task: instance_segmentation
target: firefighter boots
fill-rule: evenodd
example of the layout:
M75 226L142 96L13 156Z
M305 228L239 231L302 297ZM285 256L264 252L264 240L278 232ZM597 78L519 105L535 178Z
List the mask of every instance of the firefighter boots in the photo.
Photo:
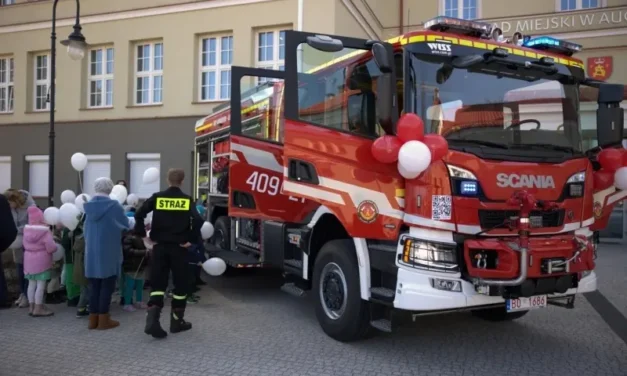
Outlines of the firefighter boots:
M151 335L155 338L164 338L167 336L167 332L162 328L159 321L162 308L158 306L150 306L147 310L146 322L145 331L146 334Z
M173 308L171 313L170 330L171 333L176 333L189 330L192 328L192 324L184 320L184 315L185 309L175 309Z

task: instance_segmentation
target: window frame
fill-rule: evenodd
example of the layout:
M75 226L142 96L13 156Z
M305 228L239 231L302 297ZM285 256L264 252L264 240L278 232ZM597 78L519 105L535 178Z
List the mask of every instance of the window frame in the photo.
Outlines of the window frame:
M16 5L16 1L14 0L0 0L0 6L5 6Z
M0 89L5 88L6 90L6 106L4 111L0 109L0 113L5 114L10 114L14 113L15 101L15 87L14 83L15 77L15 61L14 56L10 55L8 56L1 56L0 61L4 61L5 67L5 81L0 81Z
M259 29L255 34L255 45L254 54L255 68L267 69L283 71L285 70L285 38L283 45L283 59L280 58L281 37L281 33L290 30L289 28L274 28L272 29ZM272 33L272 60L261 61L259 58L260 36L265 33ZM258 77L257 84L260 84L266 81L265 77ZM283 67L283 69L279 68Z
M164 61L165 54L163 41L146 41L134 43L133 64L134 77L133 78L133 106L146 106L163 105L164 82L163 80L164 70ZM149 69L144 71L138 71L138 61L139 57L138 48L146 45L150 46ZM138 87L137 82L138 78L143 78L145 77L149 77L148 84L148 102L137 102L137 91ZM161 99L158 103L154 99L154 81L155 77L161 77ZM161 70L155 70L154 67L155 53L154 53L156 45L161 45Z
M234 38L233 34L220 34L218 35L205 35L200 37L198 46L199 50L198 90L197 94L198 102L206 103L217 102L222 102L230 100L231 94L231 73L229 73L228 82L228 97L221 97L222 82L221 77L222 72L230 72L233 64L234 44ZM215 72L214 99L209 98L203 99L203 73ZM205 40L211 39L216 39L215 60L215 65L203 65L203 61ZM230 60L228 64L222 64L222 53L226 51L230 52ZM230 49L223 51L223 39L227 37L230 41Z
M463 18L464 6L464 0L452 0L457 2L457 14L455 18L465 19ZM467 20L476 20L481 19L482 7L482 0L474 0L476 3L476 17L472 19ZM439 13L442 17L446 15L446 0L439 0Z
M50 102L49 98L51 82L51 56L50 51L46 53L38 53L33 55L33 112L44 112L50 110ZM45 55L47 64L46 67L46 78L43 80L37 80L37 73L38 67L37 62L37 58ZM46 85L46 102L45 108L37 108L37 87L44 84Z
M87 108L93 109L106 108L112 108L113 106L115 66L115 48L112 46L102 46L93 48L88 51L88 58L87 103ZM91 83L96 81L100 81L102 86L101 85L100 93L102 101L101 105L91 105ZM93 61L92 60L92 52L101 50L103 58L100 63L102 71L100 75L93 75L91 70ZM111 104L107 104L107 93L106 82L110 79L112 83L111 92ZM112 64L112 73L107 73L108 58L107 54L110 49L113 55L111 60Z
M555 8L556 12L569 12L587 10L592 10L604 8L607 6L607 0L598 0L598 7L583 8L583 0L575 0L576 2L575 9L562 10L561 5L561 0L555 0Z

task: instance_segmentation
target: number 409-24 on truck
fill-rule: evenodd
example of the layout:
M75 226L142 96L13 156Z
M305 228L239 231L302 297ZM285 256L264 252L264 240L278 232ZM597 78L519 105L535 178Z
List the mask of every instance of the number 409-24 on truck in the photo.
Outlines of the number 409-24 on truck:
M532 309L554 304L572 308L576 294L595 290L598 282L594 270L595 248L592 234L605 226L612 208L627 192L614 187L613 179L595 179L601 172L597 154L622 148L624 87L586 79L582 62L572 57L582 46L548 37L530 38L517 34L507 38L489 24L439 17L426 23L425 28L384 42L292 31L285 32L285 66L278 70L232 67L231 103L219 107L196 125L197 197L207 200L208 218L216 229L210 241L210 256L222 258L230 268L266 267L282 269L293 291L312 290L318 321L325 333L341 342L363 338L374 328L389 332L396 327L403 312L417 315L469 310L479 317L493 321L517 319ZM598 94L596 147L585 151L579 115L580 100L591 92ZM255 86L245 91L240 88L252 82Z

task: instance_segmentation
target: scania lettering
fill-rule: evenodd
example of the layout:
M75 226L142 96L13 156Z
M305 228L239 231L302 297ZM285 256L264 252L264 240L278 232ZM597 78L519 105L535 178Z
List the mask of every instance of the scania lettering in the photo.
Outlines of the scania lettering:
M555 184L552 176L523 175L514 174L508 175L503 173L497 174L497 185L502 188L540 188L544 189L548 188L555 189Z
M339 342L363 339L374 330L389 332L399 330L399 317L465 311L488 321L513 320L548 305L573 308L576 294L597 290L592 234L605 226L612 210L627 194L611 185L599 188L595 174L602 173L596 156L609 148L621 148L624 86L586 79L582 61L574 57L582 46L548 37L505 36L491 24L438 16L424 24L424 28L383 42L297 31L285 32L285 65L278 70L232 66L230 103L217 106L211 114L197 121L195 145L196 199L207 202L207 218L216 228L207 245L208 256L224 259L229 274L241 268L273 268L282 271L285 279L284 290L298 296L310 293L322 331ZM581 101L598 101L596 146L588 148L592 123L582 127L578 111Z

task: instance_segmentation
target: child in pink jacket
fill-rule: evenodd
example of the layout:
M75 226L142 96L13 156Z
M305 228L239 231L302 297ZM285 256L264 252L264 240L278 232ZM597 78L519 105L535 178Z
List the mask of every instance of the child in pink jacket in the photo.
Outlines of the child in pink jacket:
M24 271L25 277L29 282L27 291L30 304L30 310L29 314L34 317L51 316L55 314L43 304L47 281L51 279L51 270L53 263L53 254L57 249L57 245L54 240L53 235L49 227L44 220L43 212L35 206L28 207L28 225L25 226L23 236L24 258Z

